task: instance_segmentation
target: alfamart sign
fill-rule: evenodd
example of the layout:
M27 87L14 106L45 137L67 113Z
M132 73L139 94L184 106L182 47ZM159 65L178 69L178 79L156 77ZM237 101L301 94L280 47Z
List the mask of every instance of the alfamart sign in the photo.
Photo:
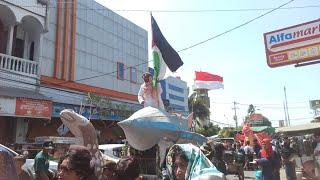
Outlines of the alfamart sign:
M320 59L320 19L316 20L297 25L282 29L270 32L264 34L264 38L265 46L266 50L267 62L270 67L275 67L303 62L311 61L315 60Z

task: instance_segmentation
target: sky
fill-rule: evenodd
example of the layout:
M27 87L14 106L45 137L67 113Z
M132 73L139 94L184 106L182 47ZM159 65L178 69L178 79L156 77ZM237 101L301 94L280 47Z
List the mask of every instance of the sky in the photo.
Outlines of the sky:
M235 30L213 39L205 43L187 50L179 52L180 50L224 32L248 21L267 12L267 10L246 11L190 12L191 11L221 9L252 9L275 8L290 0L270 0L266 1L248 0L171 0L95 0L149 32L149 45L151 49L150 26L150 10L161 31L173 48L178 52L184 64L175 74L188 83L189 88L193 85L195 71L204 71L224 77L224 89L209 91L211 116L212 120L234 126L233 114L234 116L233 102L237 102L237 114L240 125L246 115L249 104L256 106L256 112L261 113L269 119L276 128L279 120L285 120L283 104L284 100L284 86L286 91L289 114L291 125L301 124L310 122L314 114L309 105L309 100L320 99L320 64L298 67L290 65L274 68L270 68L267 64L263 37L263 33L269 32L320 18L320 1L316 0L296 0L283 7L319 6L310 8L279 9L252 22ZM146 10L144 11L131 11L133 10ZM149 56L151 60L151 50Z

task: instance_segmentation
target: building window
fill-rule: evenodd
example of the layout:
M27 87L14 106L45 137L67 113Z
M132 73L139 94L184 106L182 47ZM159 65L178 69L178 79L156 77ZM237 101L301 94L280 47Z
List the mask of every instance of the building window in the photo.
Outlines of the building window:
M185 111L185 107L183 106L178 105L174 104L170 103L172 104L170 104L174 112L175 111Z
M130 67L130 81L133 83L137 83L137 69L133 67Z
M184 89L173 85L172 84L168 84L168 88L172 90L177 92L184 93Z
M184 98L179 96L174 95L169 93L169 99L178 100L176 101L184 102Z
M124 78L124 72L125 68L124 70L124 64L119 62L117 62L117 79L123 80Z

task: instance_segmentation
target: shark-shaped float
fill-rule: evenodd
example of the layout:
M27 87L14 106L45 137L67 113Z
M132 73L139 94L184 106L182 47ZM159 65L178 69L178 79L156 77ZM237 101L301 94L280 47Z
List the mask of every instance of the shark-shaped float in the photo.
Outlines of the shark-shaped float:
M131 146L136 149L142 151L149 149L158 143L159 147L160 161L164 159L166 149L170 146L177 143L191 143L198 146L202 145L203 143L207 141L207 138L202 135L192 132L188 131L188 118L193 118L191 117L185 118L172 114L167 113L166 111L155 108L149 106L137 111L127 119L117 123L123 130L125 134L126 139Z
M68 127L68 128L75 137L80 141L80 145L87 147L89 151L90 151L92 156L91 165L95 170L95 175L98 179L102 179L102 175L103 157L101 152L99 151L98 146L99 146L96 132L94 127L88 119L72 110L73 109L65 109L60 112L60 117L64 125Z
M164 158L166 148L177 143L191 143L197 145L201 145L207 141L206 137L196 133L188 131L187 118L183 118L152 107L146 107L140 110L139 110L127 119L120 122L118 124L123 130L129 144L135 149L143 151L149 149L158 143L161 163ZM95 129L88 119L81 115L70 109L65 109L59 113L64 126L67 126L72 133L80 142L80 144L88 148L92 155L92 160L91 162L95 169L95 174L100 180L102 176L103 156L97 147L99 146Z

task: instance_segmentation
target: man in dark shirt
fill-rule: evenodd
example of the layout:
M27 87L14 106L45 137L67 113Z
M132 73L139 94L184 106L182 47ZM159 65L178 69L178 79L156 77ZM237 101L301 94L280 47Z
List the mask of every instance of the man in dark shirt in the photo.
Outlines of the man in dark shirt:
M283 162L285 166L285 169L287 180L295 180L297 179L295 169L295 164L292 159L294 154L294 149L290 147L290 140L289 142L288 140L284 142L283 148L281 152L281 157L282 155Z
M49 180L51 176L51 174L49 170L49 153L48 155L49 150L52 150L53 148L52 142L45 142L43 145L42 150L36 156L34 160L34 168L36 177L34 178L37 180Z

